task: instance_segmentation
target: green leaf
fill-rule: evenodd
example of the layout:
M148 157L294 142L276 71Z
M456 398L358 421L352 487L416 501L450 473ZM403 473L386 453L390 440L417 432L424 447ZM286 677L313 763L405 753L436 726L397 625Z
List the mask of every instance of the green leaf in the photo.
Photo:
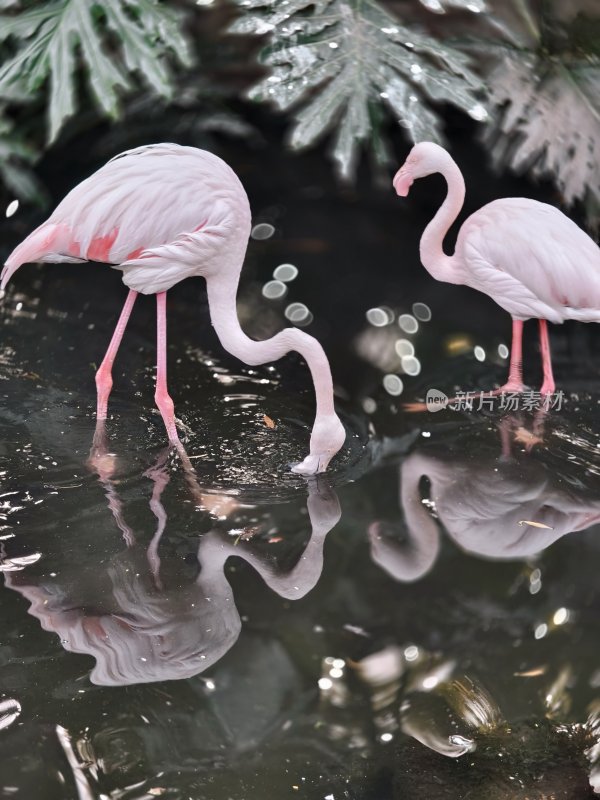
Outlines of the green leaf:
M488 10L487 5L483 0L418 0L422 5L432 12L442 14L446 12L446 7L455 8L461 10L469 11L473 13L480 13Z
M586 29L585 18L579 14L569 26L549 13L535 15L529 5L512 1L527 12L526 18L530 29L541 31L539 39L531 38L531 45L514 49L511 40L495 42L496 49L500 54L488 76L492 111L491 123L483 133L483 141L489 148L497 168L509 168L520 173L527 172L535 178L551 178L559 188L567 205L582 201L586 210L589 224L595 228L600 220L597 213L600 202L600 59L594 25L588 19L589 37L584 36Z
M153 93L169 97L173 89L167 65L168 57L188 66L191 62L190 50L181 29L179 15L156 0L49 0L14 14L0 14L0 41L13 47L13 55L5 60L0 69L0 97L10 97L27 92L34 95L49 83L49 141L56 138L66 119L74 115L77 109L77 75L79 64L83 66L96 104L103 112L113 117L118 116L120 96L134 88L136 78L143 80ZM0 0L5 8L8 0Z
M236 0L245 12L229 29L234 33L269 35L269 42L260 59L270 70L269 74L249 91L251 99L271 102L280 110L297 109L290 137L291 146L298 149L311 145L337 127L332 154L343 177L352 177L362 142L376 143L380 155L387 149L380 138L381 116L377 109L386 107L412 139L442 139L435 103L452 103L481 120L487 114L476 96L485 88L470 68L468 58L456 49L404 26L375 0ZM452 0L451 5L484 7L482 3Z
M496 162L520 172L527 170L536 177L553 177L559 187L567 204L583 198L588 190L600 197L600 94L598 90L600 79L600 63L572 64L550 63L542 71L531 57L507 53L492 75L492 99L497 105L494 123L484 137L492 147Z
M45 193L31 168L38 155L18 134L9 120L3 116L0 108L0 178L3 184L21 199L41 204Z

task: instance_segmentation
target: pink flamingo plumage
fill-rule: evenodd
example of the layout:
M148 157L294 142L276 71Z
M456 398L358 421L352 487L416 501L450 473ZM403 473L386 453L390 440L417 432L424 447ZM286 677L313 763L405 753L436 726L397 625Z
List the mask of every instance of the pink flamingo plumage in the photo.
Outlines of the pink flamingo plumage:
M103 261L121 270L129 292L108 349L96 375L98 420L105 420L112 383L112 366L138 292L157 295L157 372L155 400L164 421L170 442L180 448L172 401L167 388L166 325L166 292L186 277L201 276L206 280L211 320L224 349L251 366L277 360L294 349L304 357L312 375L316 396L316 415L311 435L309 455L292 469L304 475L324 471L345 440L344 428L335 412L332 379L328 360L320 344L305 332L289 327L266 341L254 341L244 334L239 324L236 308L237 287L251 228L251 216L247 195L237 176L229 166L214 154L192 147L164 143L140 147L117 155L90 177L79 184L62 201L51 216L13 251L5 263L0 284L2 291L13 274L22 264L33 261L50 262Z
M423 233L420 245L421 262L435 279L455 284L464 284L488 294L513 317L513 332L508 383L495 392L522 392L524 388L522 374L522 337L524 320L538 318L544 377L541 394L552 394L555 389L551 359L547 322L560 323L570 319L586 322L600 322L600 250L593 240L565 215L553 206L526 198L506 198L493 201L470 216L460 228L454 254L448 257L443 250L443 239L462 208L465 194L465 183L459 168L446 150L434 143L422 142L414 146L404 164L394 177L394 188L399 196L406 196L414 180L440 172L447 182L448 192L442 205Z

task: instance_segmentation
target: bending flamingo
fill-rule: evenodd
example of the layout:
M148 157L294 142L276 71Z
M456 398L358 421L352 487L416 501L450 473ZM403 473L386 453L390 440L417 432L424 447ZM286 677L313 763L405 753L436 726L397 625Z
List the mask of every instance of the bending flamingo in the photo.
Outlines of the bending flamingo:
M459 230L454 256L447 256L443 249L443 239L464 205L465 181L458 167L447 151L435 143L423 142L413 147L406 161L394 178L393 184L398 196L406 196L414 180L440 172L446 180L449 191L442 205L423 233L420 244L421 262L435 279L455 284L464 284L488 294L513 317L513 332L508 383L495 392L522 392L524 388L522 374L522 335L524 320L538 318L544 377L541 394L552 394L555 389L551 359L547 322L561 323L568 319L590 322L600 322L600 250L591 238L555 207L526 198L506 198L493 201L470 216Z
M186 277L201 276L206 279L211 320L224 349L251 366L277 360L294 349L303 356L311 372L316 394L316 414L310 441L310 454L293 470L306 475L324 471L345 440L345 430L335 412L330 367L322 347L314 338L295 328L285 329L266 341L254 341L244 334L239 324L236 308L237 287L249 236L251 221L249 204L244 188L231 168L217 156L196 148L164 143L137 148L118 155L76 187L61 202L52 215L11 253L2 272L0 287L2 291L13 274L24 262L102 261L121 270L129 292L109 346L96 375L98 420L105 420L112 383L112 366L138 292L157 295L157 372L155 400L164 421L171 444L179 446L173 403L167 388L166 323L166 292Z

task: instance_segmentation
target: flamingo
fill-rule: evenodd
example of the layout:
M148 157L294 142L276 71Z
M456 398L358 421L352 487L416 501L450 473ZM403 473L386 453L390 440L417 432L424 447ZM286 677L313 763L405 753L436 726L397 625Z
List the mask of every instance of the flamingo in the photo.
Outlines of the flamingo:
M192 147L166 143L144 146L118 154L69 193L46 221L30 234L8 257L1 275L0 287L2 291L18 267L27 262L104 262L122 271L123 280L129 291L107 351L95 377L97 389L97 420L105 420L112 383L112 367L138 293L157 295L157 369L155 399L171 444L180 448L172 400L167 389L166 323L166 294L171 287L187 277L202 276L206 281L211 321L224 349L251 366L279 359L292 350L304 357L312 376L316 397L316 415L311 434L309 455L292 469L300 475L323 472L345 441L345 430L335 411L330 365L320 344L306 333L294 328L285 329L266 341L255 341L244 334L237 317L236 298L238 283L252 223L248 198L234 170L214 154Z
M244 541L232 543L222 532L211 530L200 538L197 555L200 572L192 583L165 588L159 578L158 543L168 521L161 495L169 481L163 452L153 468L144 474L154 483L150 505L158 523L149 550L142 547L124 521L123 507L113 480L106 472L99 474L107 492L109 507L124 536L127 547L98 569L103 578L99 596L97 582L87 581L85 587L78 587L86 596L83 604L74 596L72 583L60 585L5 572L5 586L18 592L30 602L29 613L39 620L44 630L58 634L66 651L91 655L97 660L89 678L94 685L119 686L194 677L216 664L235 644L242 629L242 623L225 569L229 557L241 558L253 567L272 591L289 600L300 600L316 586L323 570L325 538L342 517L337 494L323 478L309 478L307 504L310 536L303 552L293 568L285 570Z
M420 243L420 254L423 265L435 279L455 284L464 284L486 293L512 316L512 341L508 382L492 394L523 391L522 364L523 322L531 318L538 319L544 379L540 394L551 395L555 390L547 322L561 323L569 319L590 322L600 322L600 251L594 241L566 216L553 206L526 198L505 198L493 201L470 216L460 228L454 254L448 257L443 250L443 239L462 208L465 194L465 183L459 167L445 149L431 142L421 142L414 146L392 182L399 197L405 197L415 179L441 172L447 183L448 193L442 205L423 233Z
M399 499L408 535L401 542L385 536L383 522L375 521L368 528L372 560L399 582L413 582L419 580L431 571L438 557L441 546L439 524L462 550L485 559L502 560L527 559L542 552L564 536L587 529L600 523L600 502L594 492L583 486L574 489L555 479L550 468L537 460L511 462L484 455L476 460L452 458L450 449L444 456L417 450L405 458L399 469ZM506 417L501 433L521 443L524 432L517 417ZM423 504L421 486L424 476L429 480L431 500L436 510L436 520Z

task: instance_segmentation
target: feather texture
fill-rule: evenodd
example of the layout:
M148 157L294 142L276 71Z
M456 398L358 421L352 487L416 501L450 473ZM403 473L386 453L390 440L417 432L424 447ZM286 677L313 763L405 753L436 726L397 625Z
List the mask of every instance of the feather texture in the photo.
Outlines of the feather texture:
M126 151L113 159L73 189L58 206L46 223L31 234L9 257L3 278L4 284L17 267L30 260L49 261L94 260L108 263L123 270L123 280L129 287L146 294L165 291L186 277L214 274L217 270L230 269L239 271L250 230L250 208L243 186L231 168L217 156L199 149L172 144L157 144ZM44 235L45 230L54 232L54 238Z
M506 198L493 201L476 212L464 223L459 234L455 256L467 267L464 271L466 284L491 296L516 319L541 318L559 324L570 318L582 321L600 321L600 250L590 237L565 215L553 206L524 198Z

